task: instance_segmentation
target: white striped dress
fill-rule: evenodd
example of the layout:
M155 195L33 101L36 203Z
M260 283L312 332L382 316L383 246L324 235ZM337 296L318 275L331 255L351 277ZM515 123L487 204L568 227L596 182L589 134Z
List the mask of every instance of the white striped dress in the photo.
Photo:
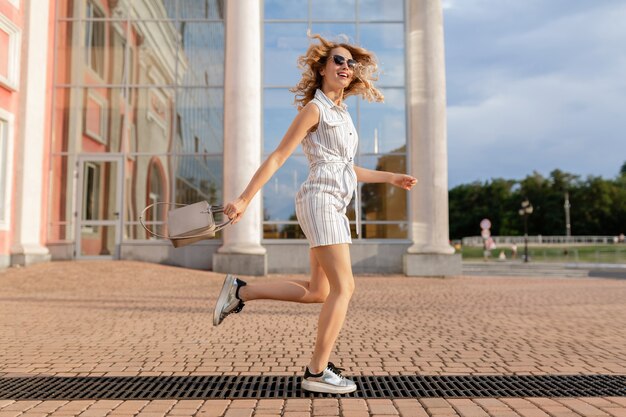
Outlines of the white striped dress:
M320 119L316 130L307 134L302 143L303 150L308 160L310 168L308 177L296 194L295 201L297 219L311 247L344 243L352 243L349 221L346 215L346 210L354 194L356 198L356 208L357 236L360 229L360 207L357 189L357 178L353 166L353 160L357 150L358 142L357 133L346 105L338 106L318 88L312 102L319 107Z

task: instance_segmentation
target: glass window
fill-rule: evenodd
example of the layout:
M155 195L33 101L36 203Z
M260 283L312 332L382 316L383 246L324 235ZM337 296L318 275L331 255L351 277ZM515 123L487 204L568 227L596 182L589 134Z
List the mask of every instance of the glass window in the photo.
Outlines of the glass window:
M342 0L341 2L334 0L311 0L311 18L314 20L355 20L356 16L355 0Z
M307 19L308 13L308 0L264 0L264 17L266 20L279 19L288 19L292 20L303 19Z
M123 239L147 239L146 233L137 221L140 213L150 202L163 201L187 203L207 200L213 204L222 203L224 67L224 51L223 0L157 0L109 2L103 0L59 1L55 39L56 86L53 97L53 132L51 201L49 239L53 241L73 240L74 219L71 208L80 208L83 202L73 202L73 175L76 157L84 153L124 153L125 166L122 191L124 196ZM85 206L81 209L81 221L98 218L96 199L107 186L107 171L96 164L86 167L84 190ZM149 215L156 232L166 233L163 219L167 210L162 206ZM103 253L94 246L89 254ZM103 227L91 225L93 233Z
M359 137L360 145L359 149L361 153L373 153L375 154L393 152L405 152L406 138L405 89L380 89L385 96L385 103L371 103L364 101L360 103L360 112Z
M402 21L404 14L404 0L359 0L358 4L359 6L359 18L364 21Z
M7 165L8 159L8 121L0 119L0 191L0 225L3 225L7 220L6 206L9 196L7 192L7 183L8 169Z
M295 94L286 89L265 89L263 100L264 113L263 134L264 153L268 154L274 151L281 141L291 123L297 114L297 109L293 103ZM294 152L302 152L301 145Z
M218 20L222 20L224 17L224 0L168 0L164 3L173 3L175 2L178 8L178 19L195 19Z
M93 163L85 163L83 182L83 187L82 220L99 220L100 218L99 202L100 190L100 166Z
M312 33L321 35L325 38L341 43L356 43L356 25L351 23L313 23L312 28Z
M77 86L90 85L119 85L124 83L126 54L125 45L127 38L125 30L119 22L104 20L81 20L77 21L62 21L57 24L57 28L59 43L55 51L56 55L56 84ZM78 33L84 33L84 38L75 38ZM108 34L100 38L97 33Z
M386 98L385 103L369 103L353 96L345 100L354 123L358 130L360 143L357 154L357 164L372 169L404 172L406 157L406 134L404 32L404 0L353 0L338 2L331 0L309 0L307 14L304 0L298 10L290 10L297 3L283 0L265 0L265 26L263 123L264 155L268 155L277 147L296 114L292 103L295 95L287 90L297 83L302 75L289 64L306 52L309 42L305 35L307 25L293 21L308 19L311 32L334 41L361 45L377 55L382 75L377 84ZM300 145L285 164L264 187L264 238L305 238L297 223L293 200L297 191L293 184L303 180L308 173L308 163ZM362 238L407 239L407 199L387 184L360 184L362 228ZM351 229L356 232L354 199L346 213L351 222Z
M301 74L297 64L298 57L304 54L309 44L309 41L306 35L307 31L307 25L299 23L268 23L264 25L264 84L267 86L285 86L292 87L299 81Z
M85 56L87 65L95 72L102 77L104 77L105 37L105 22L100 20L87 20L85 30L85 37L86 52ZM103 12L91 1L87 5L87 19L102 19L104 16Z
M369 50L374 51L378 60L381 72L378 85L383 86L393 86L404 87L405 62L404 55L404 24L386 23L383 24L364 24L360 26L360 42Z
M178 83L187 86L223 86L224 80L224 63L222 58L224 54L224 27L222 23L190 22L182 21L179 26L180 36L182 44L183 59L178 59L178 72L177 77Z
M296 220L295 211L295 197L302 183L306 180L309 171L308 162L305 156L291 155L281 168L270 179L263 188L263 219L273 221Z
M194 138L198 138L197 148L199 153L221 154L223 150L223 136L224 132L223 121L223 90L219 88L178 88L176 102L176 111L180 124L177 128L181 135L180 140L174 142L176 152L187 153L196 153L196 143Z
M407 198L407 191L385 183L365 183L361 184L361 194L362 212L363 220L382 220L386 221L399 220L407 220L406 204ZM357 165L369 169L389 172L402 173L406 173L406 155L385 155L373 156L361 156L357 158Z

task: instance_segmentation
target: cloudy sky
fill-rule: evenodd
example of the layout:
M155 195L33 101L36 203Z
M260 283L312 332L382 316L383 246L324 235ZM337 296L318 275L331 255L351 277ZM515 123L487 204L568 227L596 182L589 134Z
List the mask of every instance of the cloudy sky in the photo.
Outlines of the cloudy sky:
M545 175L557 168L586 177L591 174L614 179L626 157L626 0L443 0L445 25L448 113L449 186L499 177L520 179L535 170Z

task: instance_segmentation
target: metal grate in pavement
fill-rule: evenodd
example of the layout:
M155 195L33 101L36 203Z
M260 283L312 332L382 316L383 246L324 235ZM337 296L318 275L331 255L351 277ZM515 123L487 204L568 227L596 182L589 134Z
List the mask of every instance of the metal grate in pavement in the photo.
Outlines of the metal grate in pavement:
M25 400L58 400L103 399L138 400L167 399L229 399L252 398L301 398L315 396L323 397L334 396L329 394L313 394L300 390L300 377L294 376L207 376L155 377L50 377L43 376L0 378L0 399ZM343 396L350 398L362 398L493 397L587 397L626 396L626 375L608 375L484 376L441 376L391 375L387 376L357 376L352 378L358 385L357 391Z

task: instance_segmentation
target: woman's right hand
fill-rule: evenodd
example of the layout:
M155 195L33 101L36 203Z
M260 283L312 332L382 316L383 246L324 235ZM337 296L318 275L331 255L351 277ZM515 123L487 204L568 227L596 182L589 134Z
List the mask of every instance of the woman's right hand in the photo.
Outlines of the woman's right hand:
M231 224L236 224L240 220L248 205L248 202L243 199L244 198L239 197L231 202L224 206L224 215L228 216L228 218L232 220Z

